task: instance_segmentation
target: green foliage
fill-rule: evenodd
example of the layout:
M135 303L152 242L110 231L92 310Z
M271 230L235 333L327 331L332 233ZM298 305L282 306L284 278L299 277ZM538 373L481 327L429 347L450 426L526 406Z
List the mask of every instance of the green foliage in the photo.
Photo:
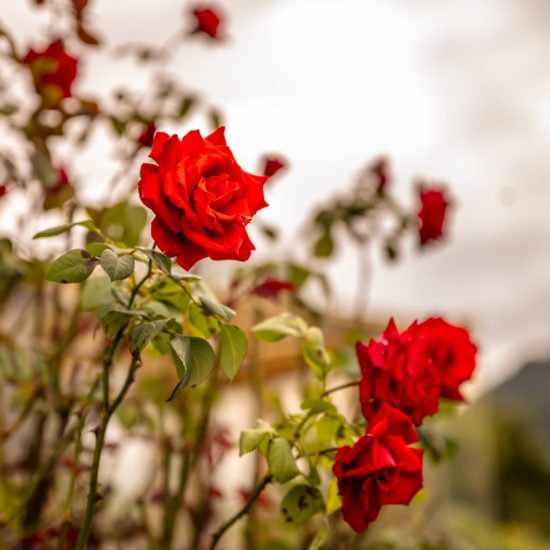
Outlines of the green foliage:
M110 249L106 248L101 255L100 262L102 267L112 281L125 279L133 273L135 266L135 261L131 255L123 255L119 256Z
M267 444L276 434L275 430L268 424L266 422L259 419L256 423L256 428L247 430L241 432L239 442L239 451L241 456L259 448L264 453L267 449Z
M216 302L210 299L205 296L200 296L199 301L202 307L204 312L208 314L215 315L226 321L230 321L235 315L235 312L228 307L222 304Z
M138 357L143 349L159 334L168 322L170 319L163 319L155 321L149 321L138 324L135 325L130 332L129 338L130 346L130 351L134 357Z
M158 267L161 271L170 276L171 270L171 262L169 258L164 254L156 250L138 247L136 248L146 255L148 259L150 259L154 265Z
M74 249L64 254L53 262L47 274L47 279L50 281L64 283L77 283L82 282L88 278L100 261L85 250L81 249Z
M111 337L116 335L119 330L120 330L128 324L131 318L143 315L140 311L129 310L120 304L112 303L102 304L98 310L98 315L100 323L107 336Z
M279 483L284 483L289 481L301 473L296 464L296 460L293 455L291 445L286 439L280 437L276 437L268 444L267 455L267 459L270 472Z
M221 330L220 353L220 367L227 377L232 380L239 370L246 356L248 347L248 342L245 334L241 329L233 325L229 325L221 324Z
M88 279L85 283L83 287L80 299L80 306L83 311L92 311L97 309L102 304L112 302L114 298L111 292L111 288L112 286L110 280L107 276L95 276Z
M260 339L270 342L274 342L282 339L288 336L299 338L305 337L308 328L306 323L300 317L286 313L284 313L266 320L254 326L252 329L253 334Z
M209 377L214 368L215 362L215 354L209 343L205 339L178 335L170 340L170 346L176 367L177 374L180 379L167 401L174 399L186 386L197 386Z
M308 485L296 485L290 489L281 502L281 511L286 521L298 524L304 523L318 513L324 511L325 505L321 494L319 490Z
M92 220L83 220L80 221L53 227L39 232L34 235L33 239L47 238L57 236L65 233L70 231L74 227L79 226L84 227L92 231L97 231L97 227L95 225Z

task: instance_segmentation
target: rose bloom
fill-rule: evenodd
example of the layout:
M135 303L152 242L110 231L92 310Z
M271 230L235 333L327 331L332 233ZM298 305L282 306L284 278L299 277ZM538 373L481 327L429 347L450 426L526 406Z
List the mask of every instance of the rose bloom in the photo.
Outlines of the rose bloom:
M206 257L216 260L230 259L244 261L249 258L254 247L247 234L246 226L257 211L267 205L264 199L263 186L267 178L245 172L238 164L226 143L223 126L204 139L198 130L190 132L181 139L162 132L156 132L150 156L158 164L144 163L141 168L141 177L138 187L141 200L156 214L151 227L152 237L166 255L177 258L177 262L185 269L189 269L199 260Z
M462 327L453 325L440 318L430 318L418 325L418 333L423 340L427 348L425 353L430 357L433 367L437 372L440 381L441 391L441 396L449 399L462 401L463 397L459 388L461 384L471 378L476 366L476 360L477 346L471 341L468 331Z
M210 6L203 6L201 5L192 10L192 14L196 21L196 26L193 32L205 34L212 38L218 38L220 30L221 18L217 10Z
M285 163L280 158L272 157L266 157L264 160L264 170L263 172L266 177L271 177L277 173L281 169L285 168Z
M400 334L392 318L380 339L365 343L357 342L356 351L362 375L359 387L362 411L366 419L370 419L377 411L382 403L388 403L409 415L416 425L420 425L425 416L435 414L439 409L440 379L427 354L426 348L418 335L416 322Z
M76 77L77 73L78 60L67 53L61 40L57 40L42 50L29 49L21 61L28 66L32 74L35 88L45 101L53 105L57 103L62 99L72 96L72 85Z
M342 497L342 512L344 520L358 533L363 532L378 516L382 506L392 504L407 505L423 485L422 470L423 449L411 448L409 444L418 441L418 436L408 416L385 403L370 421L366 433L354 445L341 447L336 454L333 471L338 481L339 492Z
M6 195L8 191L7 187L6 185L0 184L0 199Z
M443 189L435 187L428 188L420 185L419 196L421 205L418 212L420 245L423 246L432 241L439 239L444 233L444 229L447 209L449 202Z

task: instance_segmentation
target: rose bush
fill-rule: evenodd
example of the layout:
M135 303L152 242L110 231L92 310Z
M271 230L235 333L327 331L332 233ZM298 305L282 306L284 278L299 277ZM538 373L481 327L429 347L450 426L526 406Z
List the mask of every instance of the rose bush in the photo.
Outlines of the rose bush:
M145 163L141 169L141 179L138 186L141 199L156 215L151 227L152 237L166 255L177 258L177 262L185 269L189 269L198 261L206 257L217 260L228 259L243 261L248 259L254 247L247 234L246 226L257 211L267 205L264 199L263 186L267 178L247 173L238 165L226 143L223 128L218 129L204 139L198 131L191 131L181 139L159 131L155 136L150 155L158 164Z

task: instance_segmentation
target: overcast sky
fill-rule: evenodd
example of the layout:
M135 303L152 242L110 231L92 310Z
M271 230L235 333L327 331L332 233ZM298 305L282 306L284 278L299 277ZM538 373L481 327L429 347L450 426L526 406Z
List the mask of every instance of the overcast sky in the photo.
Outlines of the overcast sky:
M280 253L295 254L295 237L309 210L350 183L367 161L381 152L393 159L398 196L411 205L414 197L411 180L420 175L448 182L457 203L449 244L420 255L411 249L394 268L376 260L371 292L371 312L407 320L433 313L471 320L483 352L481 382L493 383L527 359L550 356L550 155L548 151L550 132L550 4L545 0L462 0L458 2L391 0L229 0L218 2L226 14L229 39L223 46L210 46L201 41L182 48L172 68L189 88L201 92L224 110L229 144L242 165L251 171L258 167L258 157L265 152L279 152L289 159L293 167L272 186L263 218L283 226L285 238ZM140 40L161 44L173 32L186 4L175 0L100 0L92 4L96 24L111 45ZM133 63L106 64L102 55L93 54L79 83L80 91L102 91L115 84L139 85L141 77ZM36 24L45 19L29 15L30 2L17 2L2 9L2 21L34 44ZM355 287L353 250L340 256L330 271L345 282L338 288L343 304L350 305ZM103 164L99 144L92 155L72 165L99 190L111 168L106 158ZM272 252L258 245L258 258Z

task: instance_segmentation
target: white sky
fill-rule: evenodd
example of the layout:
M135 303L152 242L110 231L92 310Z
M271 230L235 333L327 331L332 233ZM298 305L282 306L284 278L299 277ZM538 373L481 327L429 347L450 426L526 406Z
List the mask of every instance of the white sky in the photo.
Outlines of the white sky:
M172 68L190 89L199 91L224 110L229 143L242 166L253 172L263 152L279 152L289 159L293 168L272 185L263 219L282 225L286 237L280 253L295 254L295 235L312 207L350 184L367 160L382 152L393 159L399 197L411 204L414 196L410 180L419 175L448 181L458 204L449 244L422 255L410 250L395 268L376 260L370 311L410 319L437 312L456 319L470 318L483 351L480 381L492 384L525 360L550 355L550 154L550 75L548 66L550 6L545 0L464 0L458 1L422 0L228 0L217 3L225 9L230 40L219 48L197 41L181 49ZM186 3L169 0L99 0L93 4L94 20L111 45L140 40L161 44L176 29ZM138 85L144 81L130 61L107 65L103 56L92 54L78 89L102 92L116 84ZM37 21L44 24L44 16L29 15L30 2L17 2L2 10L2 22L33 43ZM113 168L100 143L91 156L70 164L98 188ZM340 279L339 292L343 304L352 304L355 268L352 249L339 257L330 271ZM257 258L268 256L273 250L258 242Z

